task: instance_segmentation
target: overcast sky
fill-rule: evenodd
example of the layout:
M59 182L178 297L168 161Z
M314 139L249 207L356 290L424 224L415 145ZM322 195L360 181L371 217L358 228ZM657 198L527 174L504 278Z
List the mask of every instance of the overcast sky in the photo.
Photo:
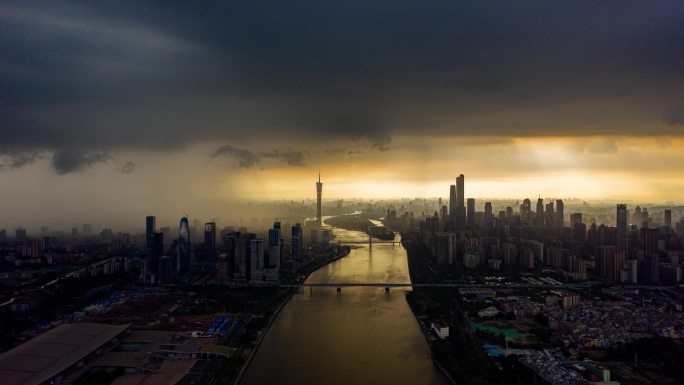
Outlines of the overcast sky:
M459 173L467 174L466 194L473 197L545 196L681 202L684 185L684 1L660 1L400 1L234 1L199 4L185 1L1 1L0 11L0 227L26 226L65 217L74 222L93 217L121 222L148 212L164 212L171 216L185 211L210 212L222 203L244 198L272 199L313 197L312 183L321 168L327 197L448 196L448 186Z

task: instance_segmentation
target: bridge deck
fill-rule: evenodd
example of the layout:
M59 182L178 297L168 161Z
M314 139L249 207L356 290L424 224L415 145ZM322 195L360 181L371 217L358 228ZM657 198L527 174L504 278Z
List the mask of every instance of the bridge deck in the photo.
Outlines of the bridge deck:
M355 283L348 283L312 283L290 284L279 284L278 287L291 288L316 287L344 288L346 287L376 287L389 288L412 287L438 287L461 288L489 288L493 289L520 288L587 288L587 285L579 284L559 284L561 285L541 284L537 285L533 284L494 285L478 284L454 284L446 283L438 284L406 283L367 283L363 282Z
M369 244L370 242L368 241L338 241L338 244L343 244L341 245L348 244ZM383 240L377 241L376 240L372 241L373 244L384 244L382 243L389 244L399 244L402 242L398 241L381 241Z

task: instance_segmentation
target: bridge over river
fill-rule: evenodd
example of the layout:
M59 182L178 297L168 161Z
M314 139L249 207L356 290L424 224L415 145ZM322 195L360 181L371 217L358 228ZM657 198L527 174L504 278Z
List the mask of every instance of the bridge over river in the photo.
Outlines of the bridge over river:
M499 285L476 284L458 283L394 283L372 282L344 282L336 283L311 283L289 284L284 283L278 284L279 287L288 288L308 288L313 289L314 287L331 288L336 288L339 293L343 288L362 287L373 287L384 288L387 293L393 288L439 287L446 288L476 288L503 289L530 288L561 289L585 289L589 286L585 284L521 284Z
M575 290L588 289L591 285L587 283L559 284L539 284L523 283L501 284L453 283L400 283L378 282L329 282L327 283L280 283L276 286L286 288L312 288L316 287L329 288L335 288L340 292L342 288L363 287L370 287L385 288L386 292L393 288L404 288L409 287L413 288L426 287L459 288L486 288L494 290L501 289L535 288L544 289L566 289ZM625 288L637 290L643 289L654 290L671 290L673 286L628 285Z
M340 245L348 245L361 244L373 246L371 245L375 244L393 244L393 245L402 243L400 241L382 240L375 239L369 238L369 240L367 241L338 241L339 246Z

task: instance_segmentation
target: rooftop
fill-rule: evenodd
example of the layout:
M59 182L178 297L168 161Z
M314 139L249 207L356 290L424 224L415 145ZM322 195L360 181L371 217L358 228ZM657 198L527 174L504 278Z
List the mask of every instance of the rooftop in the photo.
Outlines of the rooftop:
M112 325L89 323L72 323L58 326L0 355L0 377L4 385L38 385L52 378L70 367L126 330L131 325Z

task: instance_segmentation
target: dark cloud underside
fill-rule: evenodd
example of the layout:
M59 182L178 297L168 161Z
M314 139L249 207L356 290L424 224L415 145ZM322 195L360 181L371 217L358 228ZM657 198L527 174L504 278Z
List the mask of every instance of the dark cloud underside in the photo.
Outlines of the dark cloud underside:
M309 154L305 151L296 151L289 149L283 151L277 150L273 150L266 152L257 152L247 149L235 147L231 145L227 144L221 146L212 153L211 158L216 158L224 156L229 156L236 160L240 168L250 168L261 161L263 159L267 158L279 160L291 166L303 166Z
M340 139L363 140L378 149L388 149L393 133L485 135L683 134L682 109L684 99L684 1L602 1L313 1L300 2L268 1L225 2L210 5L187 2L8 2L0 7L0 151L5 154L52 152L56 172L66 173L107 159L107 152L119 149L180 149L194 142L216 140L229 142L259 139L297 141L303 137L333 142ZM223 150L248 168L265 156L278 158L292 165L301 165L307 156L300 151L274 152L266 147L250 154L232 146ZM29 155L16 161L29 164L33 158Z
M97 151L95 152L87 152L79 150L69 149L63 149L55 152L52 160L52 164L55 170L59 174L65 174L76 171L79 171L91 165L109 160L112 157L106 153Z

